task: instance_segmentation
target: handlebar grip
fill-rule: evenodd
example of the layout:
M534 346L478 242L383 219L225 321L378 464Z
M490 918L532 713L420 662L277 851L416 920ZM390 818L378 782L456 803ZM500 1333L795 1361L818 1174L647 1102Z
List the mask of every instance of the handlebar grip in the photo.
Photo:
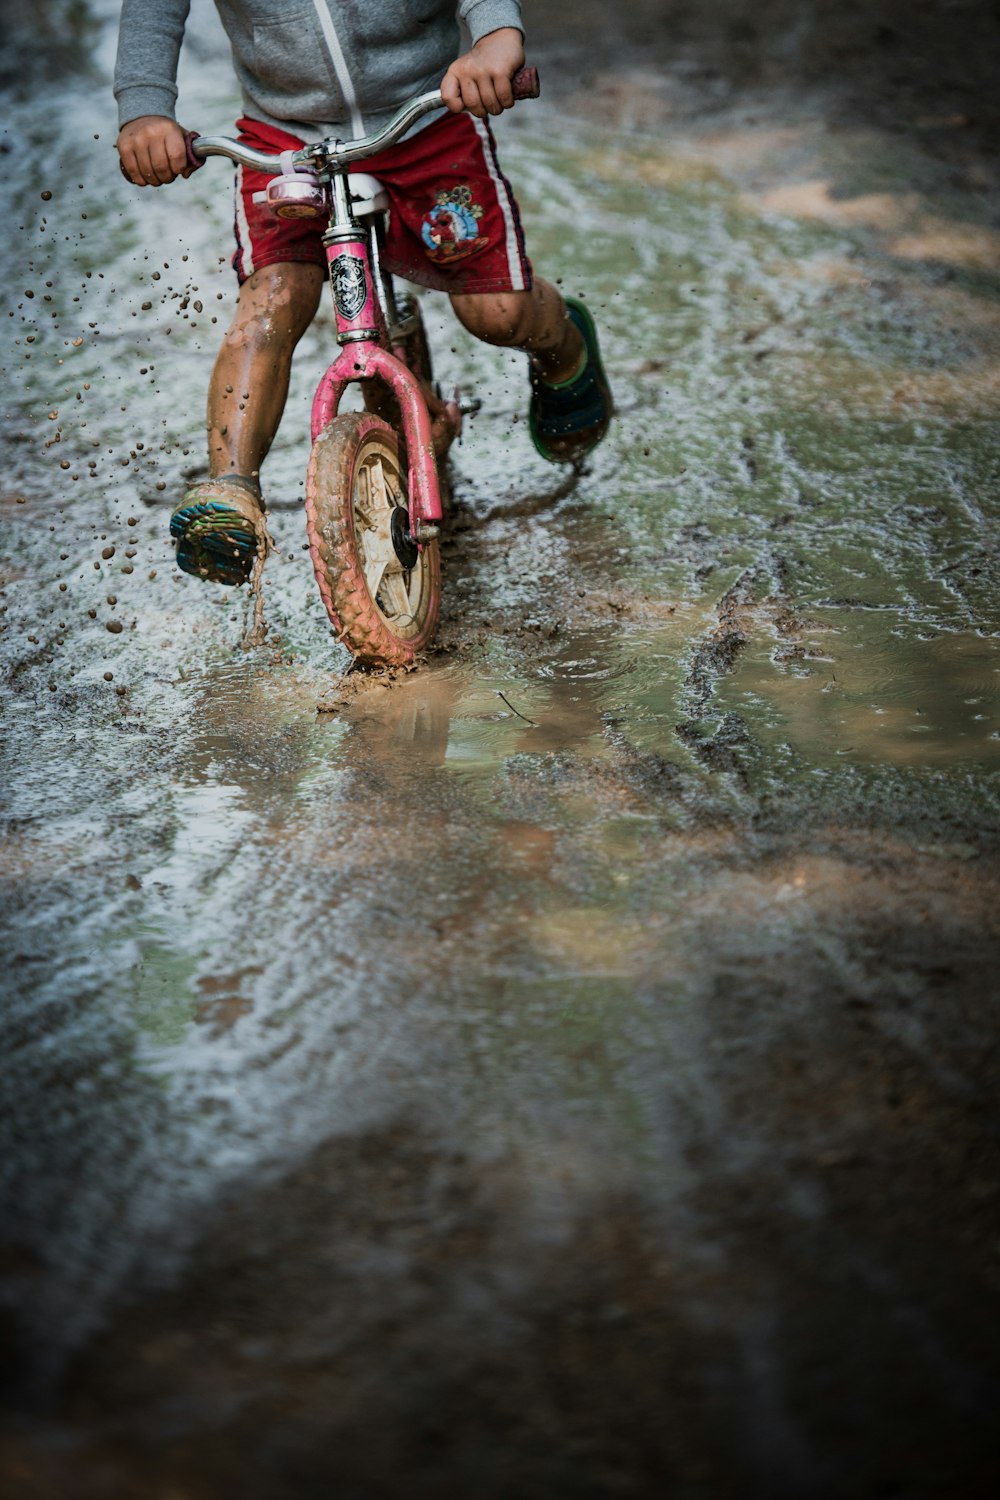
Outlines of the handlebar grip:
M195 150L194 143L198 138L200 133L196 131L185 131L185 143L188 162L193 170L197 169L205 165L205 157L197 154Z
M537 68L529 65L521 68L511 79L514 98L517 101L538 97L540 93L540 82Z

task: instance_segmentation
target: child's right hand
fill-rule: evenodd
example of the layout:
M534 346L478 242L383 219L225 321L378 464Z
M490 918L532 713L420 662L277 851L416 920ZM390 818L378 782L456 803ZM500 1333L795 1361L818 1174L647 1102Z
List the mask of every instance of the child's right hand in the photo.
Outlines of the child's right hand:
M471 50L456 60L445 75L441 85L442 102L453 112L467 111L480 118L501 113L515 104L511 78L524 65L525 57L522 34L518 28L505 27L481 37Z
M194 169L188 159L185 132L172 118L160 116L144 116L128 122L119 133L117 147L123 172L136 186L165 185L179 176L187 178Z

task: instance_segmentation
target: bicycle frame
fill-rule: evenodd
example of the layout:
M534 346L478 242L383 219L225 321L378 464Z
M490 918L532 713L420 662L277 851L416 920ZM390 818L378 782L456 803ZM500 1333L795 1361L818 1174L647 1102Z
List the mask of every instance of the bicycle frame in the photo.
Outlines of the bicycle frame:
M401 341L393 350L391 335L400 333L391 283L378 260L378 223L372 220L366 229L354 215L346 169L331 174L332 208L330 224L323 237L341 353L321 379L312 404L312 441L337 414L348 384L377 379L386 385L395 397L401 412L409 472L409 518L411 535L418 544L433 535L442 516L439 482L429 412L418 380L406 366ZM456 436L462 420L456 409L453 422ZM395 325L390 331L387 313Z

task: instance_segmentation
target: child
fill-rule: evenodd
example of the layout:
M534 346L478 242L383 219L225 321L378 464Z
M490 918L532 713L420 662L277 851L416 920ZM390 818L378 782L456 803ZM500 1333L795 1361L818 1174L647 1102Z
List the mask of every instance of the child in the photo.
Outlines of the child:
M540 453L552 462L577 462L603 438L613 410L592 319L585 307L534 276L525 251L516 201L500 169L488 119L514 104L510 80L524 61L520 0L386 0L216 0L243 93L244 113L237 126L241 141L272 154L332 135L348 139L376 132L409 98L440 86L447 110L417 125L400 143L363 164L389 192L392 213L384 261L390 272L448 293L458 319L470 333L491 344L524 350L530 357L530 432ZM264 529L259 471L283 414L294 347L314 316L326 275L321 229L314 221L274 220L252 198L267 178L237 169L235 270L241 287L237 310L216 362L208 399L209 479L189 492L170 520L181 569L226 584L246 581ZM176 66L190 0L123 0L115 83L121 126L117 144L124 173L138 186L160 186L190 174L184 132L173 118ZM456 15L469 28L473 48L460 57Z

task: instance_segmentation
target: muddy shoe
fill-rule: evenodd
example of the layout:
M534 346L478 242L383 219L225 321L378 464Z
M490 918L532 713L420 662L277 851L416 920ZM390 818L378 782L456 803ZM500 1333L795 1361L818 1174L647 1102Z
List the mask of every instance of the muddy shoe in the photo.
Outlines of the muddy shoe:
M251 480L231 474L198 484L186 494L181 505L171 516L170 532L176 543L176 561L181 570L208 580L228 585L240 585L249 579L259 554L265 557L271 546L258 484Z
M596 329L588 309L575 298L565 297L568 314L583 336L586 360L581 371L569 380L558 384L549 384L532 364L530 371L532 394L529 412L529 429L537 451L550 462L578 462L599 443L607 431L614 408L611 394L601 359Z

